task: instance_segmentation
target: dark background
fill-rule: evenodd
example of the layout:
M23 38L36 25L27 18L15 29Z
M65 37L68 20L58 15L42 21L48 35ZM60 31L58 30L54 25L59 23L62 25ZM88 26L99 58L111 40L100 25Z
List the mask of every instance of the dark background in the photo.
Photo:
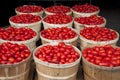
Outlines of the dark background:
M55 5L61 4L72 7L73 5L78 4L90 3L99 7L100 9L100 14L98 14L106 18L107 22L106 27L108 27L117 31L120 33L120 0L1 0L0 3L0 11L1 9L0 16L0 27L8 26L9 24L9 18L14 15L15 15L15 8L19 6L27 4L31 4L40 5L45 8L50 6ZM118 42L118 45L120 45L120 39Z
M90 3L94 5L99 6L101 10L100 14L106 17L110 15L108 13L106 16L105 12L106 14L108 10L111 10L112 13L114 13L114 11L119 10L118 13L120 13L120 0L1 0L0 3L0 10L1 8L0 17L0 26L4 26L9 25L8 18L14 15L15 15L15 8L22 5L27 4L34 4L43 6L45 8L49 6L53 5L57 4L55 5L61 4L66 5L71 7L76 4L83 4L87 2L88 3ZM117 15L115 14L114 14L115 16ZM111 15L110 17L112 17Z

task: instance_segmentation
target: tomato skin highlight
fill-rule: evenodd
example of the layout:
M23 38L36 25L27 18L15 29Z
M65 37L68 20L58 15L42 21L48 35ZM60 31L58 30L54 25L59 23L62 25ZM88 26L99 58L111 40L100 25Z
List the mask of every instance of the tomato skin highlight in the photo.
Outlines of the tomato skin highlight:
M19 63L19 62L24 60L30 56L30 51L27 46L26 48L26 45L22 44L17 44L13 43L15 44L8 42L3 42L5 43L1 43L0 46L1 50L0 48L0 64L12 64ZM2 53L5 52L7 53ZM21 47L23 48L20 48Z
M6 28L0 28L0 37L1 35L0 39L12 41L23 41L28 40L33 38L37 35L35 31L34 31L30 28L24 28L26 27L18 28L17 28L13 26L9 26L9 27L5 29ZM16 47L15 50L15 51L19 51L20 49ZM5 49L8 50L8 48ZM5 35L8 34L10 35ZM5 36L5 37L4 38L4 36Z
M53 14L55 15L50 15L46 16L43 20L44 21L51 24L65 24L69 23L73 20L72 16L71 16L64 14Z
M49 62L47 63L61 64L66 64L74 62L79 59L80 55L79 53L75 51L75 50L71 45L67 45L63 42L59 42L58 45L50 46L52 45L46 45L39 48L35 53L35 57L36 57L41 60L44 61ZM70 49L73 49L71 52ZM51 48L48 47L51 46ZM43 50L46 49L46 51Z
M41 31L41 36L44 38L52 40L68 40L76 37L77 35L77 33L73 30L69 28L65 27L60 27L62 28L51 28L45 29ZM63 49L61 48L60 48L61 50Z
M89 13L94 12L99 10L99 7L97 6L92 5L87 3L86 3L82 5L75 5L71 8L74 10L78 12L85 13Z
M37 15L27 14L21 14L19 15L11 16L10 19L11 22L15 23L24 24L22 23L26 24L33 23L37 22L41 20L41 17Z
M62 14L60 13L64 14L68 12L70 12L70 7L62 5L54 5L56 6L51 6L46 8L45 10L48 12L52 13L56 13L59 14L57 13Z
M103 17L102 16L92 15L88 17L79 17L74 19L75 21L81 24L92 25L99 25L105 23L105 21ZM98 34L93 34L93 36L96 36ZM113 34L114 34L114 33L113 32Z
M108 28L96 26L94 27L85 27L84 29L80 30L80 35L85 38L89 40L98 41L107 41L114 40L118 37L117 32ZM114 32L116 34L111 34ZM96 34L95 36L93 35ZM102 51L101 49L100 51ZM99 37L98 38L98 36L99 36ZM112 50L111 49L111 51L112 51Z
M96 65L108 67L115 67L120 66L120 54L119 56L120 52L120 48L118 47L116 48L115 46L115 48L110 45L106 45L102 46L95 46L91 48L87 48L82 51L83 56L87 61Z
M24 6L20 6L16 8L16 11L25 13L29 13L40 12L43 10L42 6L32 5L22 5Z

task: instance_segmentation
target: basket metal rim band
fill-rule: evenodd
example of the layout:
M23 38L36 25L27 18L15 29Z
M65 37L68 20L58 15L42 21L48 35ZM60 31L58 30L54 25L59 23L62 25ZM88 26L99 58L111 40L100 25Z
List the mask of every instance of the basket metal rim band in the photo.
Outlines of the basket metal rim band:
M40 72L37 70L38 75L40 75L47 78L51 79L64 80L65 80L74 76L78 73L76 72L68 76L62 77L64 76L58 77L50 76Z
M29 72L29 68L27 71L23 73L16 76L6 77L0 77L0 80L12 79L22 76L28 72Z

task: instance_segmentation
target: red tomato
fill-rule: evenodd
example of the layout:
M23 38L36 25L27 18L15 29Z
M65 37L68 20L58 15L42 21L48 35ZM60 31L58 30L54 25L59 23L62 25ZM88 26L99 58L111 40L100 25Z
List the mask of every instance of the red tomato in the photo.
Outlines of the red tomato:
M54 46L47 45L40 48L35 52L35 56L39 59L50 63L59 64L64 64L71 63L77 60L79 57L80 56L78 52L77 53L71 45L67 45L63 42L59 42L59 44ZM69 50L72 49L72 52Z

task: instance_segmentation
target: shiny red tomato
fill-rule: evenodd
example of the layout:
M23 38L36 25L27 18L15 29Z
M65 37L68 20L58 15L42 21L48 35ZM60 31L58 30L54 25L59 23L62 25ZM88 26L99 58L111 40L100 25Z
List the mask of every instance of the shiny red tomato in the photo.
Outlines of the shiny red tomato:
M58 43L60 44L54 46L48 45L44 46L40 48L35 52L35 56L39 59L43 61L50 62L48 63L60 64L64 64L71 63L75 61L79 58L80 54L74 50L74 49L71 45L67 45L63 42ZM69 50L72 49L72 51Z
M5 43L0 44L0 64L14 64L19 62L22 61L30 56L30 50L27 48L29 47L27 47L23 44L20 45L7 42ZM23 48L20 48L21 47Z
M92 63L97 65L109 67L113 67L120 66L120 48L115 48L110 45L106 45L104 46L96 46L92 48L88 48L82 51L83 57L88 61Z

